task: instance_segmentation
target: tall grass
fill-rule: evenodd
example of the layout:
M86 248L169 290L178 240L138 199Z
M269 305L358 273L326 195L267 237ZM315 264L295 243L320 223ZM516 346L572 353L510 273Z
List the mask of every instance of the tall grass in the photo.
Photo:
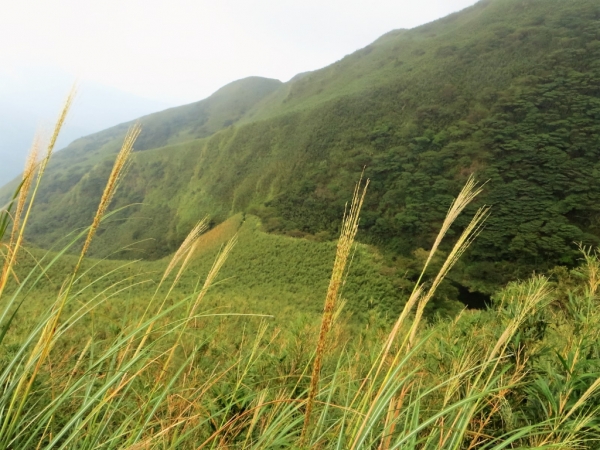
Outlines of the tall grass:
M400 315L392 321L377 319L363 330L347 324L340 313L341 289L356 235L367 185L358 184L348 213L344 220L320 324L305 324L298 330L274 329L258 314L241 317L230 314L226 323L221 312L201 309L206 296L237 241L235 236L224 246L206 275L199 278L192 292L184 295L177 288L182 275L197 255L207 220L200 221L172 258L138 317L126 317L121 328L111 333L97 333L89 316L107 305L113 297L148 280L133 275L107 285L97 296L90 292L97 280L85 281L86 254L126 169L140 127L131 128L115 163L93 222L57 254L48 253L33 270L23 275L15 270L31 205L71 100L67 101L45 157L38 163L34 150L13 201L0 212L0 240L3 244L0 329L0 449L112 449L263 448L415 449L597 448L600 435L597 414L600 403L600 352L595 345L600 334L600 315L597 311L600 264L598 254L586 248L581 268L552 280L540 275L508 286L496 295L493 308L483 312L463 312L456 319L424 324L423 311L450 270L479 232L489 211L482 207L455 239L439 272L429 279L427 269L457 217L482 190L471 177L452 205ZM80 244L79 256L56 296L25 333L19 329L19 309L34 287L43 287L49 270ZM20 336L16 344L6 341L12 335Z
M348 214L343 218L340 237L338 241L337 250L332 273L326 296L321 326L314 360L302 434L304 440L309 427L312 410L318 386L327 337L333 322L334 310L340 292L347 263L350 256L358 229L360 213L370 180L367 180L361 192L361 181L357 184Z

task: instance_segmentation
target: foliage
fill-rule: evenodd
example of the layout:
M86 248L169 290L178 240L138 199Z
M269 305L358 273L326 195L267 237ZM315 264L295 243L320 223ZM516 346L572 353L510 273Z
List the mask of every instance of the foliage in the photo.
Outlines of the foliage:
M283 83L255 78L232 84L203 102L166 111L141 119L146 128L140 137L136 159L126 185L116 199L117 205L139 204L122 212L109 237L99 236L95 254L101 257L141 240L145 258L161 258L174 251L198 218L209 213L216 225L238 211L260 215L267 230L298 237L330 239L338 234L339 220L354 183L363 169L373 184L364 212L360 241L378 246L390 263L428 246L449 205L451 196L471 172L489 181L480 202L490 204L495 212L454 281L489 293L510 279L560 264L574 266L577 253L574 242L597 246L600 186L598 182L600 51L600 13L595 0L485 0L459 13L413 30L395 31L330 66ZM95 207L91 200L101 190L124 129L124 125L77 141L58 156L50 169L28 235L34 243L48 247L68 231L88 224Z
M149 276L157 280L161 261L148 263L144 270L134 262L80 260L62 252L25 257L0 300L3 308L0 341L0 448L44 449L139 448L408 448L413 449L596 448L599 436L598 419L600 372L595 343L600 332L597 308L600 279L600 255L586 248L582 265L570 272L557 268L555 283L541 276L510 285L495 295L495 307L486 311L464 312L454 319L419 327L419 311L438 285L424 268L409 301L393 328L373 314L365 324L351 324L337 313L327 340L314 399L312 419L305 421L310 368L319 327L314 318L295 315L281 328L270 326L261 314L222 313L204 296L228 250L217 253L217 266L208 257L225 241L233 243L242 218L238 216L200 238L194 231L174 255L159 282L147 291L140 287ZM430 263L451 223L473 198L467 191L454 204L424 267ZM245 219L260 236L300 248L306 241L259 232L257 219ZM468 242L477 229L477 220L458 242ZM236 311L260 310L260 306L239 304ZM68 246L94 233L84 229ZM67 281L51 287L52 279L64 276ZM229 254L230 260L243 259L244 255Z
M334 65L283 85L255 78L216 94L212 101L153 116L146 121L159 125L143 137L129 178L120 181L139 128L127 136L115 163L108 159L120 146L119 128L80 141L48 168L49 182L40 183L72 97L67 102L41 164L33 156L21 185L9 193L7 207L0 210L2 273L0 280L0 449L284 448L417 449L595 448L599 446L600 370L597 342L600 335L600 250L580 246L578 260L569 240L596 243L598 67L600 8L592 1L491 0L416 30L394 32ZM457 312L456 287L445 279L456 264L455 280L490 291L510 275L534 268L544 270L557 262L566 265L496 290L490 309ZM337 225L363 166L371 181L363 212L363 244L352 247L360 209L355 202L343 231L332 276ZM470 177L455 201L451 193L475 168L491 180L481 190ZM25 227L32 224L32 238L61 249L48 251L23 246ZM457 261L478 234L480 239L462 264ZM481 203L490 201L495 209L481 233L488 211ZM320 298L328 296L319 333ZM88 249L112 259L86 259ZM143 255L156 261L117 260ZM196 223L212 207L216 215ZM143 239L137 249L122 246ZM67 235L65 226L82 228ZM114 196L113 212L105 214Z

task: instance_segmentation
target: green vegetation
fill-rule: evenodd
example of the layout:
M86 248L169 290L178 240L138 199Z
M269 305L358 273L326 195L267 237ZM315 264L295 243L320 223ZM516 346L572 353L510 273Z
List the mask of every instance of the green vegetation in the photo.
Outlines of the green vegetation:
M207 273L221 247L237 233L237 246L231 251L228 263L220 270L223 282L213 286L205 301L227 311L252 310L274 316L275 323L284 326L300 314L315 317L322 311L322 297L327 288L336 246L334 242L315 242L261 232L260 220L248 215L242 223L242 215L237 215L207 232L199 240L199 248L179 282L177 293L188 295L192 293L199 274ZM412 284L410 279L391 276L376 249L359 243L353 256L351 269L341 295L347 302L346 310L352 323L365 323L371 315L380 315L384 309L397 315L408 297ZM106 272L115 272L102 283L89 287L89 293L99 294L109 282L116 282L120 276L152 280L166 269L168 258L149 262L111 259L97 262L84 279L90 282ZM72 270L77 258L66 254L47 274L49 283L58 291L65 274ZM17 271L21 275L35 269L36 261L46 256L46 251L31 248L21 259ZM443 288L435 303L438 311L454 314L462 310L462 304L450 299ZM135 288L135 297L143 304L142 299L151 297L156 285L151 281ZM43 300L49 285L45 285L31 293L36 299L33 304ZM125 296L123 302L131 303Z
M99 236L94 254L103 257L135 242L145 258L159 259L175 251L198 218L208 214L215 225L240 212L259 215L267 231L327 241L336 235L344 206L363 167L372 184L364 211L360 241L377 246L391 268L402 272L405 258L428 246L447 209L452 195L472 172L488 183L480 202L492 205L494 214L460 270L453 275L454 282L488 293L512 279L559 265L575 266L578 252L575 243L598 245L599 163L600 8L595 0L490 0L417 29L392 31L367 47L326 68L296 78L285 84L256 77L233 83L202 102L141 118L143 128L131 173L116 200L119 206L138 204L121 212L108 237ZM69 231L89 224L95 207L91 199L100 193L125 129L125 125L79 140L58 155L49 170L27 237L36 245L48 248ZM116 257L136 257L137 253L119 253Z
M600 313L600 251L593 250L599 242L600 6L593 0L490 0L431 24L387 34L368 47L324 69L285 83L255 78L233 83L202 102L141 118L144 130L130 156L139 128L128 124L79 140L49 161L69 100L40 164L33 155L19 186L6 186L0 195L0 243L0 449L348 448L417 449L598 448L600 437ZM463 310L457 299L464 286L492 295L487 310ZM355 184L363 172L371 183L364 204ZM471 173L488 182L477 187Z
M74 236L58 254L36 250L26 255L22 240L52 146L39 166L32 157L23 181L9 205L0 212L0 237L3 259L0 286L0 449L34 449L340 448L423 449L596 448L599 440L600 371L597 344L600 327L597 311L600 282L600 255L584 248L582 265L576 270L556 270L553 282L542 276L508 286L496 294L491 310L469 312L425 326L422 315L444 278L476 236L489 210L479 209L446 255L437 253L456 220L481 191L471 178L450 206L406 303L391 324L373 314L362 324L347 320L340 291L352 284L344 282L352 255L364 193L357 188L335 249L327 242L321 244L260 232L257 218L236 216L201 236L207 221L198 223L169 261L139 262L96 261L84 258L123 175L138 129L134 127L124 141L90 226ZM320 331L314 314L298 315L279 323L259 311L264 304L240 301L233 312L224 312L218 295L209 301L207 294L237 280L222 272L230 261L252 273L260 285L259 269L271 266L279 255L232 253L244 240L258 240L285 253L287 263L290 247L311 259L297 272L322 279L319 251L305 252L311 245L335 257L329 286L314 286L327 298ZM373 256L361 245L354 262ZM287 265L291 278L281 282L294 288L294 275ZM82 241L79 257L67 255ZM430 275L427 268L435 266L441 256L440 268ZM57 136L70 101L53 135ZM157 282L148 288L148 278Z

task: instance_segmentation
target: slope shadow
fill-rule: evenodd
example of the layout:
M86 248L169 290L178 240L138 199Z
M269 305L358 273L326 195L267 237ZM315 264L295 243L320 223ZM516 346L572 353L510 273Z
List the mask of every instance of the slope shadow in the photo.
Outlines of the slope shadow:
M488 295L481 292L475 291L471 291L466 287L462 285L457 283L453 283L459 292L458 296L458 300L462 302L468 309L481 310L487 309L491 304L491 297Z

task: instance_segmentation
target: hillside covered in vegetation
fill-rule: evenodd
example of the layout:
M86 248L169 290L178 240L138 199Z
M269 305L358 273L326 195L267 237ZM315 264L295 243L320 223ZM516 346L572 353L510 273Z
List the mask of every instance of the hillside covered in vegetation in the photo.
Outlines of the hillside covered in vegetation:
M403 270L404 258L420 248L429 248L453 195L471 173L487 183L479 202L493 206L491 217L454 279L472 289L488 292L510 279L558 265L574 266L578 255L575 243L594 245L600 243L600 5L595 0L484 0L461 12L411 30L392 31L366 47L321 70L301 75L286 83L256 77L230 84L204 101L140 118L143 130L136 147L135 159L115 206L131 205L115 217L110 238L99 235L94 254L105 256L136 242L135 250L116 252L118 257L160 258L175 250L196 221L208 213L215 225L240 212L259 216L266 231L323 241L335 238L347 199L362 170L372 183L362 216L360 241L377 246L385 255L391 270ZM47 247L71 230L88 224L112 163L128 124L78 140L58 154L49 168L27 237L35 244Z
M198 222L169 259L148 262L91 259L87 255L119 187L140 128L134 125L125 137L90 225L67 239L54 253L22 246L29 219L52 148L40 164L30 157L23 182L9 205L0 210L0 449L118 449L279 448L455 450L459 449L556 448L595 449L600 438L600 369L598 361L600 262L599 250L581 249L582 264L572 270L556 270L551 279L540 274L497 291L487 309L478 311L463 310L450 320L424 321L424 314L447 275L479 233L490 209L478 208L447 254L439 250L453 224L483 191L471 177L453 200L432 247L424 256L407 299L391 317L374 311L354 322L345 305L354 306L356 292L385 298L386 285L376 273L380 260L374 250L354 243L369 182L358 182L335 244L263 233L258 219L237 214L207 232L207 219ZM320 321L310 296L319 292L325 299ZM71 96L56 127L56 137L70 104Z
M70 93L47 147L29 157L21 184L4 187L0 195L0 450L283 449L415 450L598 449L600 440L600 157L600 4L595 0L489 0L418 29L391 32L369 46L322 70L298 76L287 83L254 77L232 83L201 102L172 109L80 139L56 155L52 151L75 95Z

